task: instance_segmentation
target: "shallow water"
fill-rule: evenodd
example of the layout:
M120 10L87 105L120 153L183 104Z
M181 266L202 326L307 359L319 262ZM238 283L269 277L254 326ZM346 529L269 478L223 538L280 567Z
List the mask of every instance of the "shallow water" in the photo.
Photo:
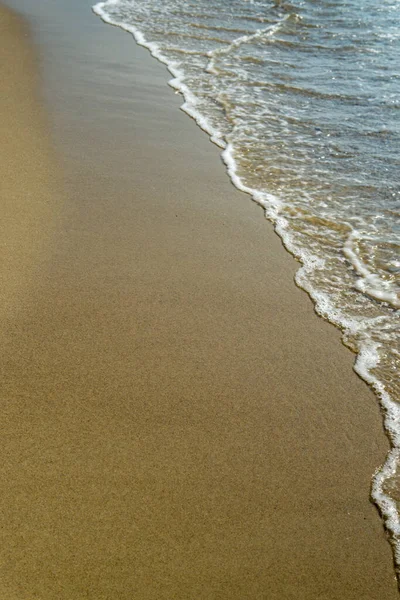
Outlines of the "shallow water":
M183 107L223 150L222 156L233 183L262 205L288 249L302 262L295 281L314 298L317 312L341 328L344 342L357 354L355 369L375 390L379 396L392 449L373 481L373 494L392 536L396 559L400 566L400 519L396 503L400 498L400 385L398 376L400 361L400 195L398 176L400 163L400 73L396 70L400 37L400 9L397 0L295 0L291 2L256 0L199 0L195 2L180 0L111 0L93 7L102 18L133 33L138 43L147 47L157 59L165 63L175 78L169 83L184 95Z

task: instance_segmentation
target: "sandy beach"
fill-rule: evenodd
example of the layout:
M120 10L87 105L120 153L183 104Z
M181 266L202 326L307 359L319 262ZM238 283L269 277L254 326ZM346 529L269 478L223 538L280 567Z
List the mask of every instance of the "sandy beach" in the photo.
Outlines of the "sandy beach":
M103 23L91 11L89 2L9 2L23 17L1 7L0 17L2 87L7 92L0 95L1 247L1 395L0 600L217 600L395 600L398 596L391 551L375 507L369 502L370 478L388 450L376 397L352 370L354 356L341 344L339 331L315 315L311 301L292 281L297 266L255 204L231 185L215 147L179 108L180 98L166 85L169 73L127 34Z

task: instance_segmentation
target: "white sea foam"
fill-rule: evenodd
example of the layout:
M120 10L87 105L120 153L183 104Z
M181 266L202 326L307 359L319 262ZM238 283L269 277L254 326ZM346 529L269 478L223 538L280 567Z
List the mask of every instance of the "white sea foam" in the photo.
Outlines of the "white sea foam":
M121 0L110 0L95 5L93 9L105 22L118 26L132 34L138 44L147 48L155 58L166 65L173 78L168 84L181 93L184 99L182 107L210 137L212 141L223 149L222 157L232 183L240 190L248 194L264 209L266 217L272 221L286 248L302 263L296 275L296 283L312 297L317 312L342 330L344 342L358 353L354 368L358 375L372 387L379 398L384 418L384 424L392 447L382 467L374 474L372 486L372 497L378 506L391 537L398 573L400 570L400 519L395 500L385 491L385 485L400 470L400 404L390 395L384 382L379 379L376 373L382 359L380 342L375 339L377 330L384 331L386 322L391 316L376 316L347 311L332 293L315 283L317 273L324 271L327 258L299 242L299 237L291 225L287 210L288 206L284 195L272 193L247 184L241 175L236 153L238 140L213 124L204 108L204 100L187 85L185 71L181 64L168 58L158 42L148 41L141 30L123 18L118 18L118 8ZM346 225L349 232L341 250L359 277L352 285L360 292L374 300L389 303L394 310L400 308L400 296L390 281L386 281L364 263L357 250L356 243L361 235L356 228ZM264 36L273 36L291 15L283 15L276 25L261 28L250 34L233 39L230 44L207 52L208 61L204 68L210 76L219 74L217 62L233 50ZM291 122L280 117L280 131L291 134ZM272 112L263 107L260 113L261 119L272 118ZM185 52L198 55L198 51L185 48ZM325 171L316 164L315 169L323 175ZM246 107L247 100L244 92L242 101ZM321 138L322 132L319 128L316 134ZM398 352L393 348L393 357Z
M384 281L378 274L370 271L360 258L357 252L355 242L359 240L361 236L357 230L353 230L344 245L343 251L360 277L355 284L356 288L360 291L377 300L386 302L396 309L400 308L400 290L392 283L388 281Z
M233 40L228 46L208 52L208 55L210 59L205 71L211 73L218 74L218 70L215 65L216 58L225 54L229 54L232 50L236 49L245 44L247 44L255 40L264 36L272 36L279 30L284 22L288 19L290 15L285 15L278 23L269 26L265 28L261 28L251 35L244 35Z

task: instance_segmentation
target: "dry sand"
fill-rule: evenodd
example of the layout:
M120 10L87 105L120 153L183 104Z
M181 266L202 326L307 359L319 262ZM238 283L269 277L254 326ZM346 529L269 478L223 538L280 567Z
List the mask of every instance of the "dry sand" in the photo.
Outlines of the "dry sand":
M202 600L395 600L398 596L390 552L377 512L368 500L371 475L388 450L376 399L352 371L353 356L341 345L338 331L315 315L310 301L292 282L297 263L286 253L259 209L231 186L218 159L218 151L178 108L179 100L165 85L166 72L124 33L101 23L84 3L67 4L79 27L71 29L62 2L32 5L23 7L32 24L40 57L49 127L46 132L27 27L9 11L0 12L2 94L0 98L1 130L0 162L2 243L1 288L1 392L0 598L16 600Z

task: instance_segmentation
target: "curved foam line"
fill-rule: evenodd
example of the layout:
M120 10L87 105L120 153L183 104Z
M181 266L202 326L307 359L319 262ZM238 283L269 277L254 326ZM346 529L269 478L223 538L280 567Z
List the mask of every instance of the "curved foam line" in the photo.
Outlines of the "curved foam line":
M354 242L362 238L355 229L349 236L344 245L343 252L350 262L360 278L356 283L356 288L363 293L379 301L386 302L396 309L400 308L400 293L395 289L390 289L390 285L382 280L376 273L372 273L360 259L356 251Z
M279 30L284 22L291 16L288 14L277 23L273 25L269 25L268 27L259 29L254 33L250 35L244 35L233 40L228 46L210 51L208 54L210 60L205 70L209 73L219 74L215 67L215 59L219 56L226 54L239 47L261 37L265 34L271 36Z

